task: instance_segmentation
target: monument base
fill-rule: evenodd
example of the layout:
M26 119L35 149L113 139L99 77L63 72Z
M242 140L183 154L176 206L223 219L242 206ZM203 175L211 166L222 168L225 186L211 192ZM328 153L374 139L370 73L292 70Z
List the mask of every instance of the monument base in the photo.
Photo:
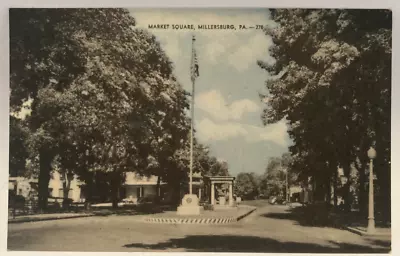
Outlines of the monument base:
M177 209L177 214L180 215L200 215L200 206L196 206L192 205L194 206L179 206Z
M199 206L199 202L196 194L187 194L183 197L182 202L182 203L177 209L177 214L180 215L200 215L200 211L201 207Z

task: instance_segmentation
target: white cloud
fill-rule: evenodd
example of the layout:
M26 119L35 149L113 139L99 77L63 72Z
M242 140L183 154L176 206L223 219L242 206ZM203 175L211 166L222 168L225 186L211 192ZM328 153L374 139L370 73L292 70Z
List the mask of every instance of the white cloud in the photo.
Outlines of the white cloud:
M260 102L257 97L259 91L265 88L264 83L268 75L256 65L256 60L274 62L268 51L273 41L260 30L195 30L149 29L148 31L157 37L175 67L174 72L180 82L187 91L191 91L192 85L190 79L191 40L192 34L196 35L196 46L200 69L200 77L196 84L196 118L195 122L196 136L200 142L210 145L211 154L227 160L232 174L245 170L251 170L263 172L265 168L265 157L279 155L290 142L288 137L285 123L281 122L265 127L261 126L259 114L264 103ZM137 27L147 29L148 24L192 24L196 26L200 24L224 24L241 25L272 24L267 10L221 9L209 9L186 9L182 10L166 9L132 9L131 13L137 22ZM242 147L243 152L240 158L237 153L237 147Z
M225 47L221 44L217 42L210 42L210 43L206 45L205 55L208 61L214 64L218 62L219 58L225 51Z
M179 42L178 38L175 38L173 37L163 43L165 52L166 52L167 56L168 56L173 60L174 60L178 59L181 53L180 48Z
M205 142L211 141L226 140L235 138L240 137L244 138L247 142L268 141L273 142L279 145L283 146L287 146L287 129L286 124L282 121L275 124L270 125L266 127L259 127L251 125L243 124L235 122L226 122L216 123L206 117L196 124L197 133L199 137L200 141Z
M208 113L216 119L219 120L240 120L245 113L260 111L260 107L254 102L248 99L243 99L234 101L231 103L227 103L222 95L219 91L214 89L200 94L196 98L196 107Z
M204 118L197 124L196 129L198 130L198 134L201 141L220 140L225 140L233 137L242 136L246 136L247 132L241 125L233 123L217 124L207 118Z
M233 53L228 56L228 63L234 64L235 68L239 71L243 71L247 69L249 65L255 63L255 60L263 58L266 61L273 65L274 59L268 55L268 48L273 44L271 38L266 36L263 34L256 34L250 37L247 44L241 44Z

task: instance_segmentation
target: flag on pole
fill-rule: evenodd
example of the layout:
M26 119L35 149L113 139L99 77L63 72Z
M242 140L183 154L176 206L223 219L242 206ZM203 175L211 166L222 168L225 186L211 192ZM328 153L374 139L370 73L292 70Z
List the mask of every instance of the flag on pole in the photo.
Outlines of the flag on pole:
M193 36L192 41L192 52L191 69L191 79L193 83L198 76L199 78L199 68L197 55L195 47L195 36Z

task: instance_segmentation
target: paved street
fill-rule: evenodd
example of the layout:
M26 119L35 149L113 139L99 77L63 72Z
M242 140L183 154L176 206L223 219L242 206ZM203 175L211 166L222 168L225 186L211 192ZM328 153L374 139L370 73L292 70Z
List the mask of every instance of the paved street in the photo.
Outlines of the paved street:
M226 251L243 252L324 252L328 253L341 252L388 252L390 245L389 241L377 240L369 240L347 231L338 229L301 226L296 221L283 217L285 212L285 206L265 206L258 209L248 217L237 223L223 226L199 225L180 225L144 223L139 220L144 216L118 216L94 217L49 221L18 224L9 224L8 250L36 250L47 251L51 250L72 251L172 251L222 252Z

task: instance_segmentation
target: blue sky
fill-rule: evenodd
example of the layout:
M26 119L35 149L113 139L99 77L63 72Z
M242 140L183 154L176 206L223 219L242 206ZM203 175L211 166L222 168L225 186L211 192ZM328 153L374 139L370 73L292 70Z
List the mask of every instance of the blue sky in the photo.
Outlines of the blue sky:
M164 9L131 9L131 14L135 19L139 28L148 29L148 24L170 24L170 28L162 30L149 29L158 39L175 66L175 75L186 90L191 91L190 70L191 48L191 36L196 35L196 48L199 62L200 76L196 81L195 114L195 127L199 141L210 146L212 154L219 159L227 161L231 175L236 175L241 171L263 173L269 157L278 156L287 151L290 143L287 133L286 123L282 122L264 127L260 118L263 108L263 104L259 97L259 92L266 93L264 82L268 77L267 73L258 67L257 60L263 60L273 64L274 60L268 53L268 49L272 44L271 39L260 30L251 29L245 30L238 30L239 25L251 26L272 24L269 13L267 9ZM237 30L175 30L171 28L172 24L192 24L196 27L203 24L236 24Z

